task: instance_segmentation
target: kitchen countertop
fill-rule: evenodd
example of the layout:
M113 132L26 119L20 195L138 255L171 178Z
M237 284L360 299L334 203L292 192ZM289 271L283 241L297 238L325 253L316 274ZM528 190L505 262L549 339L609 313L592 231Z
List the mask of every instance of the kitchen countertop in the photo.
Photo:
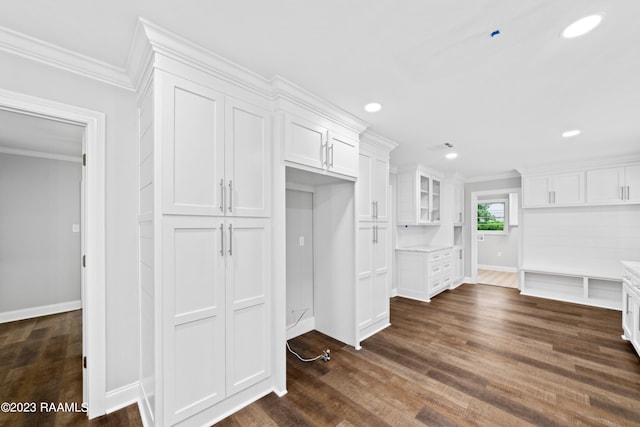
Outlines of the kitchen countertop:
M396 248L396 251L403 251L420 252L424 252L428 253L437 251L441 250L450 249L454 248L451 246L411 246L413 247Z
M625 267L629 269L633 271L632 272L640 276L640 262L630 261L621 261L624 267Z

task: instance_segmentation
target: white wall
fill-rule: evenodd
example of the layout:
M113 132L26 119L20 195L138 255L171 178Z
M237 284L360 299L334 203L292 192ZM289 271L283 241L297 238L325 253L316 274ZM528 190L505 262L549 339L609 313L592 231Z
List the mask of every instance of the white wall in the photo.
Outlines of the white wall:
M516 270L518 266L518 241L517 230L510 228L509 234L485 234L484 241L478 241L478 255L477 262L480 268L483 266L492 266Z
M287 284L286 289L287 327L294 325L298 319L303 320L313 317L313 230L313 193L293 190L286 190L286 279ZM299 245L301 236L304 240L304 246Z
M522 231L523 249L523 266L530 268L538 267L552 271L556 269L575 271L576 274L600 274L613 277L622 277L621 260L640 261L640 205L620 205L614 206L572 207L560 208L523 209L523 220L526 226Z
M4 53L0 53L0 88L105 113L106 117L106 331L106 387L108 392L138 380L138 332L139 306L137 264L137 173L137 124L136 97L134 93L103 84L87 78Z
M0 313L64 303L80 301L80 232L72 232L72 224L80 224L80 194L81 164L72 162L7 154L0 154L0 263Z

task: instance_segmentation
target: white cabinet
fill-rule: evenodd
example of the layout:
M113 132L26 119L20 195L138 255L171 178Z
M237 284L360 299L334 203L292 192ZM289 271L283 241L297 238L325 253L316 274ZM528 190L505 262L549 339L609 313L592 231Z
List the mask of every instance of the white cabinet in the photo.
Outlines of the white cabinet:
M636 263L623 262L624 270L623 276L622 299L622 321L623 333L622 338L631 342L637 353L640 355L640 263Z
M577 172L561 173L548 175L528 176L523 176L523 207L532 207L565 206L584 204L585 198L584 171Z
M389 325L389 310L390 238L390 230L388 224L384 223L360 222L357 235L358 243L357 265L358 285L357 320L360 340L364 339Z
M271 369L270 346L271 322L270 303L270 225L268 219L229 219L209 217L175 217L167 217L163 222L164 253L163 258L163 369L164 387L171 392L165 394L164 415L168 425L181 421L268 377Z
M447 289L452 285L454 277L454 271L452 255L453 251L451 247L441 248L427 248L418 247L412 248L396 249L397 287L398 296L406 297L428 302L434 296Z
M313 121L290 114L286 114L285 119L285 135L284 160L306 166L325 172L329 172L352 177L358 177L358 162L359 142L340 133Z
M610 204L633 203L640 203L640 165L631 165L620 167L588 170L586 173L587 185L587 203L594 204Z
M441 204L441 191L442 187L440 178L428 174L420 169L400 173L398 176L398 188L397 193L398 225L415 224L425 225L440 224Z
M389 171L389 165L388 154L386 157L380 156L361 150L359 157L359 174L357 183L358 201L358 217L360 221L388 221L388 214L389 210L388 201Z
M464 223L464 185L457 182L453 184L453 213L452 222L459 225Z
M163 195L163 214L243 216L265 217L270 216L270 152L270 117L267 111L220 93L202 85L168 74L164 74L162 115L163 155L162 173Z

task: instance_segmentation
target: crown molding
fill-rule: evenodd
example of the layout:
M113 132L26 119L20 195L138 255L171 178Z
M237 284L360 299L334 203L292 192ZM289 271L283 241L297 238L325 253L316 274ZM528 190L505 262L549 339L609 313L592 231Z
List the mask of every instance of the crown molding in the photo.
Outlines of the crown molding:
M128 90L133 92L134 88L125 69L88 57L72 51L0 26L0 50L12 54L92 79Z
M366 130L361 134L360 141L368 146L372 147L376 149L384 151L388 153L395 149L399 144L389 139L370 130Z
M469 178L464 179L464 183L469 183L482 182L498 180L504 179L517 178L521 177L521 174L516 170L501 174L482 176L475 177Z
M15 155L48 159L52 160L56 160L80 163L82 162L82 158L79 156L73 156L51 153L20 149L5 147L0 147L0 154L8 154Z

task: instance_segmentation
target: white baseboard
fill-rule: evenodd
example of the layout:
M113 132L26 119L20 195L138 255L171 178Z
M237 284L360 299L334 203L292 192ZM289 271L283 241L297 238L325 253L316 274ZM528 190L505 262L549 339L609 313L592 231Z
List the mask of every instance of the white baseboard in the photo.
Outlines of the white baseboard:
M311 331L315 329L315 319L314 317L308 318L300 321L296 326L291 328L292 329L287 329L286 334L286 339L288 340L303 334Z
M16 310L0 313L0 323L3 323L21 320L37 317L60 313L81 309L82 305L81 300L73 301L35 307Z
M495 266L489 265L484 265L478 264L476 268L486 270L491 270L505 272L510 272L514 273L518 271L519 270L515 267Z
M465 283L474 284L477 282L471 280L473 279L472 278L468 276L465 276L463 279L464 284Z
M151 418L150 414L147 413L144 408L144 404L140 401L137 402L139 412L140 414L143 427L149 427L153 426L153 422Z
M139 402L140 398L140 391L139 382L137 381L106 393L106 414L111 413L118 410L135 403Z
M392 290L391 288L391 293L390 297L392 298L398 296L397 288L393 288Z

